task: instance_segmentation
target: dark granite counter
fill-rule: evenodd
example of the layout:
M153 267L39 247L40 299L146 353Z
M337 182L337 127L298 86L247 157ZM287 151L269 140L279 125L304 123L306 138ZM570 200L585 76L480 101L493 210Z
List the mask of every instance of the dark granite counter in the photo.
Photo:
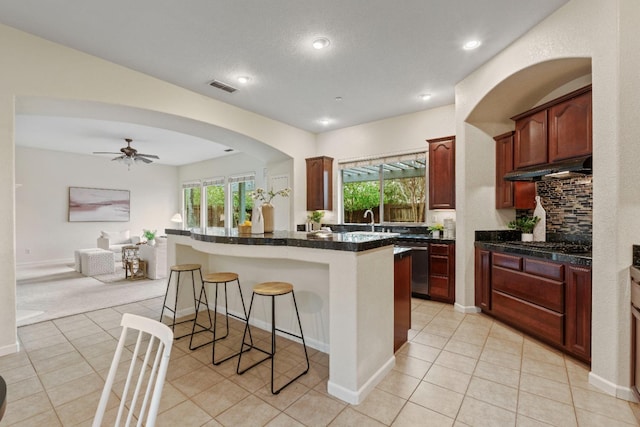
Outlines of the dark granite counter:
M640 268L640 245L632 245L632 249L633 265L635 267Z
M560 252L549 249L510 245L508 241L475 241L475 247L487 250L526 256L539 258L557 262L574 264L584 266L591 266L592 259L591 252L579 253L572 253Z
M369 250L390 245L411 245L411 243L438 243L451 244L456 242L452 239L434 238L429 235L421 234L371 233L365 231L355 232L335 232L325 237L311 233L303 232L277 231L273 233L257 234L240 234L237 229L216 228L204 230L196 230L192 231L186 230L166 229L165 233L169 235L176 235L189 236L196 240L215 243L249 245L287 246L346 251L356 252Z

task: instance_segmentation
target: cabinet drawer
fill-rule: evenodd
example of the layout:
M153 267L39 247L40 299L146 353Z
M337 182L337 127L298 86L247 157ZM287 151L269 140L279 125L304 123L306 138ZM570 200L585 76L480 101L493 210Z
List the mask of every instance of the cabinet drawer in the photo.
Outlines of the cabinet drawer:
M492 294L493 308L493 314L497 317L517 326L522 329L554 344L561 346L564 344L563 336L564 326L564 315L532 304L514 297L510 296L494 290Z
M430 255L429 275L437 275L441 276L448 277L449 273L449 258L446 256Z
M430 276L429 283L429 292L430 296L434 297L438 297L446 299L450 298L449 291L449 279L445 277Z
M522 257L500 253L493 253L493 265L513 270L522 271L523 261Z
M524 270L525 272L559 281L564 281L564 266L560 264L553 263L540 260L530 259L524 258Z
M433 243L429 245L429 249L431 254L444 255L448 255L449 251L449 245L445 244L433 244Z
M525 273L512 271L493 266L492 275L492 289L494 289L560 313L564 313L564 284L562 283L539 277L532 276Z

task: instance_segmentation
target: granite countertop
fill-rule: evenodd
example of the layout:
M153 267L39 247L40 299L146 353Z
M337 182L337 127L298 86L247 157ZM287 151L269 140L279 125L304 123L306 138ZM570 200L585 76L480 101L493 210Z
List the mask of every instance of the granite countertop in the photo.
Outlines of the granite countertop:
M216 243L233 244L281 246L288 246L347 251L355 252L364 251L391 245L410 245L410 242L445 243L450 244L456 242L451 239L435 239L428 235L423 235L388 233L355 233L345 232L339 233L335 232L325 237L308 232L278 231L270 233L250 235L239 234L237 229L228 229L216 227L205 230L188 230L166 229L165 234L170 235L178 235L189 236L196 240Z
M521 247L509 245L509 241L476 241L474 246L487 250L539 258L557 262L574 264L584 266L591 266L592 261L591 252L579 253L568 253L555 251L551 249L529 247L521 246Z

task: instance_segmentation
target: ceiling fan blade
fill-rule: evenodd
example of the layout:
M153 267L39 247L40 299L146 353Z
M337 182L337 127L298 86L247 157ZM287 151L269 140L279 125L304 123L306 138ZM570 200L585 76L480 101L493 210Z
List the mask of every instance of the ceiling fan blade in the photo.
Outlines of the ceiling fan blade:
M137 153L136 156L143 156L154 159L158 159L160 158L156 155L146 154Z
M113 152L93 152L93 154L114 154L118 155L121 153Z
M134 157L135 162L136 161L142 161L148 164L148 163L152 163L152 160L146 158L139 155L138 155Z

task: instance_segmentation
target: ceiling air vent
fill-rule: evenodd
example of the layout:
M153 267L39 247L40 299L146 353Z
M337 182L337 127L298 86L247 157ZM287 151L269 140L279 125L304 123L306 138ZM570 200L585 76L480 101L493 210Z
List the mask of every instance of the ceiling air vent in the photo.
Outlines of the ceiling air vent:
M222 90L223 90L229 93L234 93L237 89L229 85L224 83L217 80L213 80L209 85Z

